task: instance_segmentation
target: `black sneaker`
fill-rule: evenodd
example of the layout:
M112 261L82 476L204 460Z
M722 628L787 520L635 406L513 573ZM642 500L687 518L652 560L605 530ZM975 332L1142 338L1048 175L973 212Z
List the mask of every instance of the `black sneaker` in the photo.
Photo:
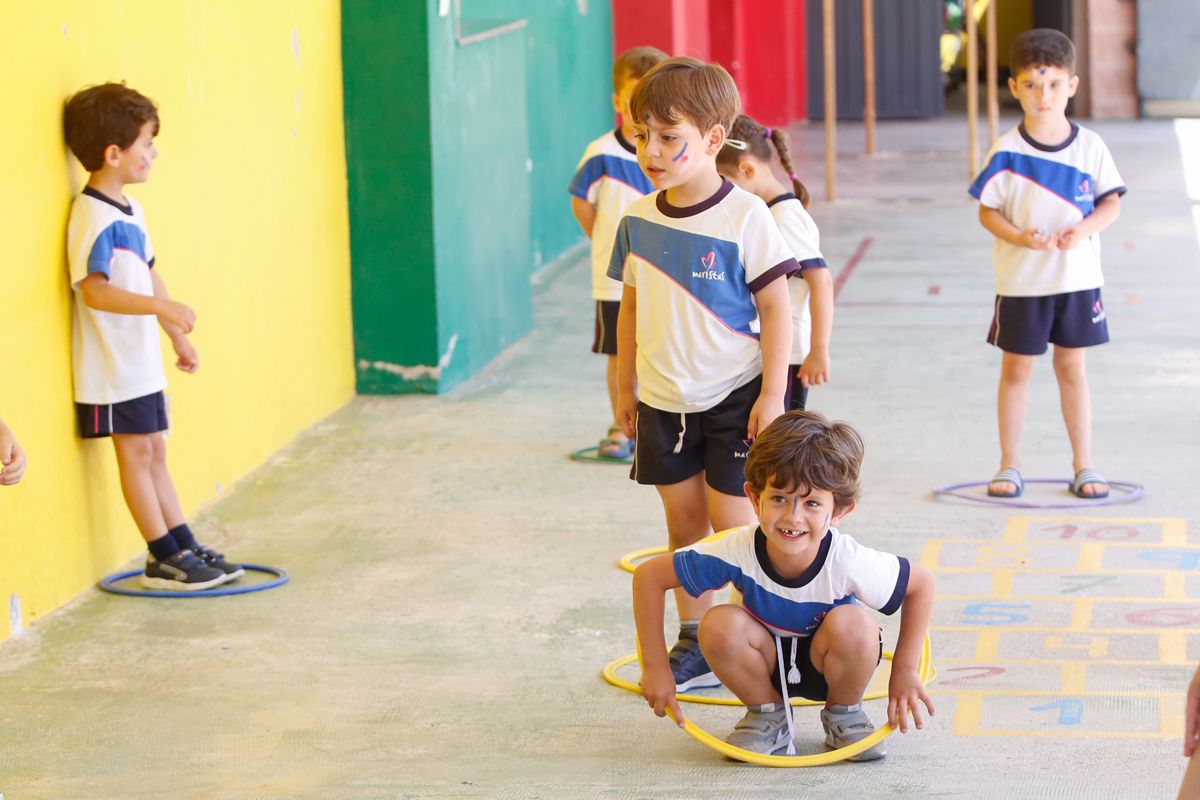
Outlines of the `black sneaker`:
M228 562L222 554L203 544L198 544L191 552L199 556L207 566L220 570L225 576L225 581L230 582L242 577L246 573L242 565Z
M212 588L226 582L227 578L223 571L206 565L204 560L189 550L183 550L160 562L155 560L152 556L148 557L141 583L145 588L173 591L199 591Z

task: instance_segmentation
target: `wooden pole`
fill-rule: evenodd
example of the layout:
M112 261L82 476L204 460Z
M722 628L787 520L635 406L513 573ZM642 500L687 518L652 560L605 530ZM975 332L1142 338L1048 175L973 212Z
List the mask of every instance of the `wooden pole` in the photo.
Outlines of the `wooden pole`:
M978 170L978 107L979 103L978 92L978 61L977 28L975 16L975 0L965 0L964 9L966 24L967 54L966 83L967 93L968 159L969 177L974 177Z
M998 6L999 0L988 0L988 6L986 12L986 52L987 98L989 134L989 146L995 142L998 137L998 87L997 22Z
M826 199L832 202L835 198L836 132L837 119L835 29L835 15L834 0L823 0L824 94L825 138L825 179Z
M875 153L876 90L873 0L862 0L863 32L864 107L865 151L869 157Z

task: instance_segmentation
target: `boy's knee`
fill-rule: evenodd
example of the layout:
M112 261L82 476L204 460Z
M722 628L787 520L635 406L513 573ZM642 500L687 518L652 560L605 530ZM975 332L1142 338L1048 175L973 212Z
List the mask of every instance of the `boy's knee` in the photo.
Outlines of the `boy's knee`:
M716 654L727 652L737 646L746 644L748 638L746 626L750 619L740 607L728 604L714 606L706 612L701 621L699 629L699 638L702 650L707 653Z
M847 604L836 608L830 612L821 624L820 631L826 632L828 649L832 651L843 651L850 652L865 651L878 645L879 628L876 622L864 608L856 604Z
M114 434L113 439L121 461L144 463L149 464L154 457L155 450L152 436L148 434Z

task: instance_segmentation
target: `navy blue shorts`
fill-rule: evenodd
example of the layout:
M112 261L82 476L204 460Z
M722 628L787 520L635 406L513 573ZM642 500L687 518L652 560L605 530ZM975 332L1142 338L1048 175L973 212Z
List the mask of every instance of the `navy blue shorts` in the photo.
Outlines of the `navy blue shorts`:
M639 402L638 407L634 461L630 477L640 484L667 485L678 483L704 471L707 485L727 495L744 496L744 466L750 444L746 437L750 413L761 391L761 375L735 390L718 405L706 411L683 414L659 410Z
M796 643L797 651L795 661L801 680L796 683L789 681L787 685L787 694L789 698L802 697L813 700L823 701L827 699L828 685L824 675L815 668L811 661L810 651L812 642L812 636L794 637L780 637L785 670L790 671L792 642ZM777 662L771 677L772 685L783 695L783 683ZM879 631L879 650L877 664L882 660L883 649L882 638L882 629Z
M595 323L594 338L591 350L596 353L614 356L617 354L617 324L620 302L598 300L595 304Z
M1025 297L996 296L994 315L986 340L1006 352L1025 355L1040 355L1046 352L1048 343L1070 348L1087 347L1109 342L1106 318L1099 287L1075 292L1047 296Z
M168 424L164 393L160 391L153 394L109 405L75 404L81 436L86 439L107 437L113 434L149 434L167 430Z

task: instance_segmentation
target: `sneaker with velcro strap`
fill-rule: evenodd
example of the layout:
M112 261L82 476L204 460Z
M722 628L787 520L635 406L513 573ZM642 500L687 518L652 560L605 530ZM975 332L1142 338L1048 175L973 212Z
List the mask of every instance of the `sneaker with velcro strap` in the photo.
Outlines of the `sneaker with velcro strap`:
M162 561L158 561L152 556L148 557L141 581L142 586L149 589L186 592L207 590L225 583L228 579L225 573L219 569L207 565L204 560L190 550L183 550Z
M667 654L672 674L676 682L676 692L685 692L692 689L721 686L721 680L713 673L700 649L699 642L693 639L680 638Z
M825 745L831 749L839 749L857 742L873 733L876 729L859 703L846 706L830 704L820 712L821 721L826 734ZM879 759L886 755L886 751L882 744L878 744L856 755L849 757L848 761L859 762Z
M226 582L230 582L240 578L246 573L242 565L228 562L224 555L203 544L199 544L191 550L201 558L207 566L221 570L226 575Z
M757 711L749 709L735 726L733 732L724 740L729 744L748 751L768 755L779 754L787 750L791 738L787 723L786 710L781 702L761 705Z

